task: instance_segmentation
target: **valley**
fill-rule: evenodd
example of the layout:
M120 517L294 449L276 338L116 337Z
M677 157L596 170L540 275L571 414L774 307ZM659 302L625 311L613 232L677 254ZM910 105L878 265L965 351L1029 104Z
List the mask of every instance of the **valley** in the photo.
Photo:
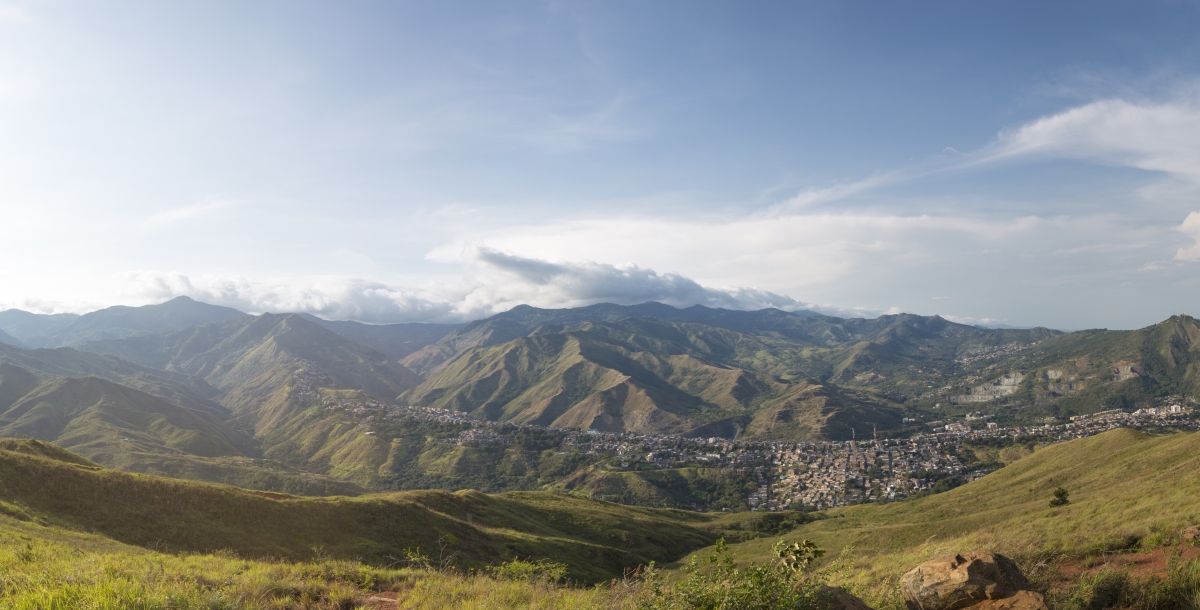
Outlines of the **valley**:
M1086 414L1116 410L1124 426L1187 430L1195 426L1189 398L1193 385L1189 364L1200 331L1192 318L1177 317L1144 330L1065 333L1044 329L983 329L910 314L845 320L804 312L679 309L655 303L545 310L524 306L468 325L369 325L284 314L247 315L180 298L162 305L97 312L77 319L0 311L0 326L42 345L70 334L77 346L51 349L0 345L0 433L52 441L108 467L315 496L413 489L562 490L631 504L700 510L813 510L862 502L898 500L959 484L1003 465L1000 460L959 456L964 444L1044 445L1083 434ZM1165 428L1143 414L1170 400L1181 409ZM939 457L889 468L878 456L909 453ZM782 457L824 455L820 460Z
M777 311L745 312L646 305L543 310L525 307L465 326L373 328L290 314L235 315L184 300L151 307L141 328L137 309L68 324L0 312L0 329L80 338L76 346L33 347L22 338L0 345L0 436L16 437L0 444L0 536L28 536L47 557L78 547L108 558L146 552L235 553L244 562L348 562L346 570L373 570L378 583L453 578L439 569L485 570L535 557L581 583L603 582L649 561L670 565L723 539L742 557L759 557L777 536L808 536L830 550L862 545L853 584L872 604L896 605L886 585L904 565L954 545L988 546L984 525L946 522L947 543L882 548L872 543L873 530L843 529L919 513L920 529L961 512L965 497L1007 507L998 490L1023 472L1059 482L1052 470L1110 444L1117 453L1188 437L1198 427L1193 360L1200 336L1196 320L1179 316L1138 331L992 330L903 314L859 321ZM1051 534L1036 538L1016 521L998 522L1014 531L1000 547L1024 561L1056 543L1071 558L1087 557L1088 549ZM1191 518L1170 507L1160 518L1127 513L1125 529L1160 533ZM340 586L358 603L388 587L333 580L319 594L328 598ZM595 589L588 603L616 605L616 589ZM541 580L538 596L582 595ZM1090 483L1072 483L1072 497L1087 501ZM1043 575L1043 590L1068 587ZM648 594L633 580L629 601Z

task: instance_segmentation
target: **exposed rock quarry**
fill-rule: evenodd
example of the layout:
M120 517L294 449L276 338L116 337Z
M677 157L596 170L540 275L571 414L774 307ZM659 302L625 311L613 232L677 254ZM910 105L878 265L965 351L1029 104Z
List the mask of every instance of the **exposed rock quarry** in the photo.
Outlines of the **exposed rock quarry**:
M959 403L985 402L1013 394L1026 376L1020 372L1011 372L990 383L971 388L968 394L953 397L952 401Z
M1013 561L1001 555L987 551L974 551L968 553L944 556L925 562L904 575L900 582L901 592L910 610L956 610L968 608L975 610L1033 610L1047 608L1041 594L1031 591L1031 585Z

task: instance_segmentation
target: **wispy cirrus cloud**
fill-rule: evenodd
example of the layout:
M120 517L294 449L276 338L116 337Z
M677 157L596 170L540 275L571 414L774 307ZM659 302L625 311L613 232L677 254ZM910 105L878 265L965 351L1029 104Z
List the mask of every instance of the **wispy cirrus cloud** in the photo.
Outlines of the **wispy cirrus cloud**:
M137 227L141 229L155 229L187 221L191 221L214 216L223 211L236 207L238 203L230 200L220 199L166 209L156 212L139 223Z
M1162 173L1193 184L1200 184L1200 96L1191 87L1168 101L1133 101L1117 98L1099 100L1064 110L1000 132L989 145L964 153L947 146L950 156L930 158L916 164L876 174L863 179L826 186L812 186L769 208L769 213L782 214L798 212L807 208L849 199L868 193L935 175L977 169L1000 162L1052 158L1076 160Z
M1100 100L1033 121L1018 128L1002 132L993 146L982 152L977 162L987 162L1020 157L1042 156L1076 159L1165 173L1191 182L1200 183L1200 97L1189 95L1170 101L1152 103L1114 99Z

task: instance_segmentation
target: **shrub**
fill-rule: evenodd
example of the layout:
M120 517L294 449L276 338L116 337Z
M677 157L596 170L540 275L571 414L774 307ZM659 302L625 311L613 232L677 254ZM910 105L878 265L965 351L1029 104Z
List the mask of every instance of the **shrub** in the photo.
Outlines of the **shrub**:
M1063 506L1069 503L1069 491L1062 487L1056 488L1053 493L1055 497L1048 503L1053 507Z
M536 561L516 559L503 563L498 566L491 566L487 568L488 573L499 579L532 582L557 583L565 577L568 568L566 564L555 562L545 559Z
M822 590L831 570L813 571L813 563L825 553L810 541L787 543L781 539L773 546L775 560L763 565L753 563L739 569L723 538L717 541L714 552L702 561L693 555L682 569L686 576L683 580L670 583L652 563L642 576L644 589L639 607L644 610L715 610L719 609L772 610L804 610L830 607L829 593Z

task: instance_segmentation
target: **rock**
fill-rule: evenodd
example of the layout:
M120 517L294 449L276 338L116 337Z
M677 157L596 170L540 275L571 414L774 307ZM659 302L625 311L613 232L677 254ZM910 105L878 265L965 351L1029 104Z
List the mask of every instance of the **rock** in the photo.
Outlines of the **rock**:
M849 593L840 587L826 586L819 588L818 595L827 596L830 600L830 607L834 610L874 610L864 602L865 601Z
M1185 528L1182 535L1183 540L1188 541L1195 541L1200 538L1200 525L1193 525Z
M966 610L1050 610L1041 594L1032 591L1022 590L1013 595L1001 599L989 600L970 606Z
M902 576L900 583L901 592L909 610L960 610L988 600L1000 600L1031 588L1030 584L1013 561L1004 556L987 551L974 551L969 553L944 556L923 563Z

